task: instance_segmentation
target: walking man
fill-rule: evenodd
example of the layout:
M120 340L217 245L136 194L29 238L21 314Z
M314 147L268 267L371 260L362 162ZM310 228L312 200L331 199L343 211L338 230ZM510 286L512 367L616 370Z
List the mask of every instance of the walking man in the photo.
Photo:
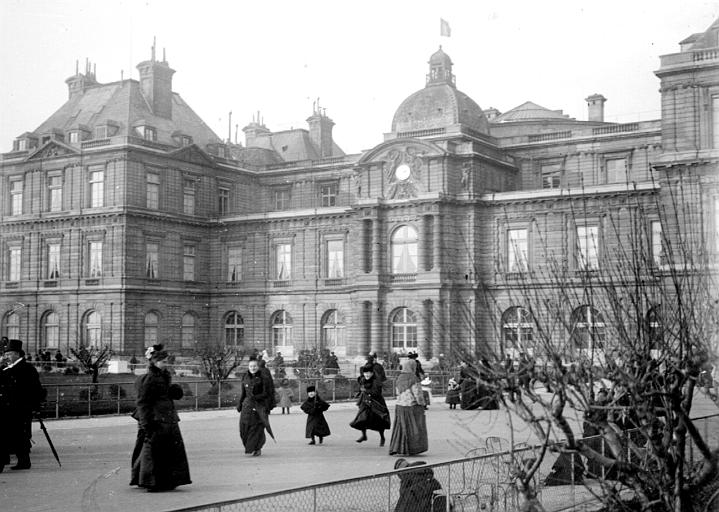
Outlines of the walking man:
M9 454L16 454L18 463L10 468L14 470L30 469L31 424L34 412L39 411L41 404L45 397L45 392L40 383L39 377L35 368L24 359L25 354L22 348L22 341L11 338L5 348L0 375L0 473L10 461Z

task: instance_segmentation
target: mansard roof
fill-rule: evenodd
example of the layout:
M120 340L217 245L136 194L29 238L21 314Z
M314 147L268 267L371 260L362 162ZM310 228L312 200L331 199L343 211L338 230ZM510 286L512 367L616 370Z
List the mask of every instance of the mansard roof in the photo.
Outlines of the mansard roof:
M551 110L530 101L526 102L502 114L491 120L492 123L500 123L545 120L574 120L560 110Z
M192 137L194 143L204 148L208 143L221 143L222 141L187 104L179 94L172 92L172 119L155 116L142 93L139 81L130 79L107 84L100 84L88 88L82 93L73 96L33 132L38 133L45 133L55 129L67 131L80 125L84 125L91 129L111 123L115 124L120 128L115 136L130 136L137 135L133 129L139 125L153 126L157 134L157 142L170 145L176 145L176 141L172 139L172 134L178 131Z

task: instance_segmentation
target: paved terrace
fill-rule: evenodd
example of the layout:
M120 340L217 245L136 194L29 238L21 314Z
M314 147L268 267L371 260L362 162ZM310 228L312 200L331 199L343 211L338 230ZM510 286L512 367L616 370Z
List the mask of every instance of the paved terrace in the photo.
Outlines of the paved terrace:
M271 421L277 442L268 441L261 457L246 456L239 439L238 426L239 414L233 409L181 413L181 427L187 450L193 484L159 495L129 486L129 463L136 432L136 423L129 416L47 421L46 425L64 465L58 466L37 423L33 424L32 471L11 471L8 467L0 476L0 510L5 512L76 511L168 511L275 491L391 470L396 459L387 455L387 448L378 448L378 434L369 431L369 442L357 444L358 432L348 426L356 411L354 403L335 403L326 414L332 433L323 446L308 446L304 436L305 416L296 405L289 416L273 411ZM416 459L434 463L460 458L469 449L482 444L478 439L493 435L510 437L503 411L477 411L449 410L442 397L435 397L427 415L430 450ZM695 415L714 414L719 410L712 402L697 400ZM515 442L531 440L529 431L520 424L515 432ZM388 401L390 411L394 410L394 402Z

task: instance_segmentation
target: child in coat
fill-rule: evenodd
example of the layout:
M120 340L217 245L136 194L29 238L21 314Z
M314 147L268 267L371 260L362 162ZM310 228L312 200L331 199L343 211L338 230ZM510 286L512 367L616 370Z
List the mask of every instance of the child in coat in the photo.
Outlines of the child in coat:
M460 403L460 389L459 385L454 378L451 378L448 383L448 387L446 397L446 402L449 406L450 409L456 409L456 405Z
M288 415L290 412L291 402L294 396L292 389L289 388L289 383L287 379L283 379L281 383L280 387L277 391L277 401L282 410L282 414L285 414L285 408Z
M319 437L319 444L322 444L323 438L330 435L330 430L323 413L329 408L329 404L323 400L317 395L315 386L308 386L307 391L308 397L301 406L301 409L308 415L307 418L305 437L312 440L307 444L316 445L315 436Z

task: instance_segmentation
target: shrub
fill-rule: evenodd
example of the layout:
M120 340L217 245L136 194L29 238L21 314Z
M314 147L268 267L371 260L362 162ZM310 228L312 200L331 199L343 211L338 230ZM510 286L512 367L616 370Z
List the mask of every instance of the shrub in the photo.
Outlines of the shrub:
M118 384L111 384L109 387L111 397L115 398L118 397L118 393L119 391L119 396L122 400L122 398L126 398L127 394L125 389L121 386Z

